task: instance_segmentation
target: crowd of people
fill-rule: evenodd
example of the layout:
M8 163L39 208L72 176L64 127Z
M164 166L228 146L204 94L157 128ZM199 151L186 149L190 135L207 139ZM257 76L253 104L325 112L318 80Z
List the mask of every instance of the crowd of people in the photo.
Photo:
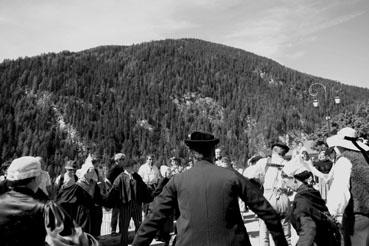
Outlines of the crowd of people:
M369 245L369 168L368 145L358 139L354 129L346 127L327 139L314 164L307 150L302 144L296 143L293 149L281 142L272 143L270 155L254 155L247 162L246 168L238 169L226 153L217 147L219 140L209 133L194 132L184 141L190 150L191 162L185 165L178 156L170 157L167 164L155 166L155 155L147 154L145 163L129 158L123 153L115 153L109 165L104 165L96 154L90 153L79 168L75 160L66 161L63 172L53 180L45 170L46 164L41 157L24 156L15 159L3 166L5 173L0 178L0 245L98 245L103 215L103 208L112 210L111 233L116 236L118 226L122 245L129 245L128 231L131 218L135 226L133 245L149 245L155 237L168 245L251 245L242 217L242 212L249 209L255 213L259 220L259 245L291 245L291 226L295 229L299 237L296 245ZM291 153L291 158L286 158L286 153ZM320 166L316 162L325 164Z

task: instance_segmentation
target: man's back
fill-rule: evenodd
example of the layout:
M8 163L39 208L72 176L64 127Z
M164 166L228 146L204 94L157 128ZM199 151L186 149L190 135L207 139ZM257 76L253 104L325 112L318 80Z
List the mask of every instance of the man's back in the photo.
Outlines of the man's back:
M174 177L173 182L176 189L179 208L181 215L177 222L178 226L178 234L186 233L190 232L204 237L203 233L214 233L214 235L207 235L211 238L216 239L220 233L224 233L230 230L235 225L243 227L243 224L238 206L238 199L239 191L236 190L237 186L236 172L210 164L204 164L196 165L191 169L178 176ZM196 231L191 231L192 227L196 227Z
M147 245L148 241L155 233L155 227L163 221L167 214L173 211L173 207L178 206L180 215L177 221L177 238L176 245L223 245L250 245L249 239L240 214L238 203L238 196L247 202L254 211L262 217L266 218L267 222L280 240L285 241L282 230L277 214L266 201L258 189L246 179L234 171L216 166L206 161L202 161L197 163L189 170L175 176L170 180L161 193L154 202L154 211L142 225L135 240L133 245Z

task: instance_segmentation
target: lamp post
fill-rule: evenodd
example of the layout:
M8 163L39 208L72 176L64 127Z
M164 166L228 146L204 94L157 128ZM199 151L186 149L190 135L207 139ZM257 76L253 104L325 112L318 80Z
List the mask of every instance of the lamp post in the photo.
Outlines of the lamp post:
M325 105L325 118L328 124L328 135L330 135L331 129L330 123L331 117L329 114L328 109L329 104L327 91L327 87L321 83L314 83L310 85L309 90L309 94L314 98L313 102L313 106L316 108L319 107L319 101L317 97L319 93L318 88L323 88L324 93ZM340 104L341 102L340 96L336 95L334 96L334 100L335 104ZM334 87L332 87L331 90L331 95L333 95L334 93Z

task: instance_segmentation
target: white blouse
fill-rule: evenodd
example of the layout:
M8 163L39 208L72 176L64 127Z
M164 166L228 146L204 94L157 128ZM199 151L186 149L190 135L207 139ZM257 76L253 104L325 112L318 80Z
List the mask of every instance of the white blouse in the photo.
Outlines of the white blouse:
M352 164L350 160L344 157L340 157L333 166L329 174L328 180L332 180L332 183L328 192L327 197L327 206L332 216L342 216L346 207L349 202L351 196L350 193L350 178L351 174Z

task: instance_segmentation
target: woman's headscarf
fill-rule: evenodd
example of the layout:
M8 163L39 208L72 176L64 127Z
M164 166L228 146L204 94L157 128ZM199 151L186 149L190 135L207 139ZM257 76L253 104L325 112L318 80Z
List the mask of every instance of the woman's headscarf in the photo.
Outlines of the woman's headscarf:
M76 171L76 173L77 177L81 180L86 181L89 183L90 181L94 181L97 182L98 180L97 172L96 171L94 166L92 162L92 157L90 153L81 167L81 168Z

